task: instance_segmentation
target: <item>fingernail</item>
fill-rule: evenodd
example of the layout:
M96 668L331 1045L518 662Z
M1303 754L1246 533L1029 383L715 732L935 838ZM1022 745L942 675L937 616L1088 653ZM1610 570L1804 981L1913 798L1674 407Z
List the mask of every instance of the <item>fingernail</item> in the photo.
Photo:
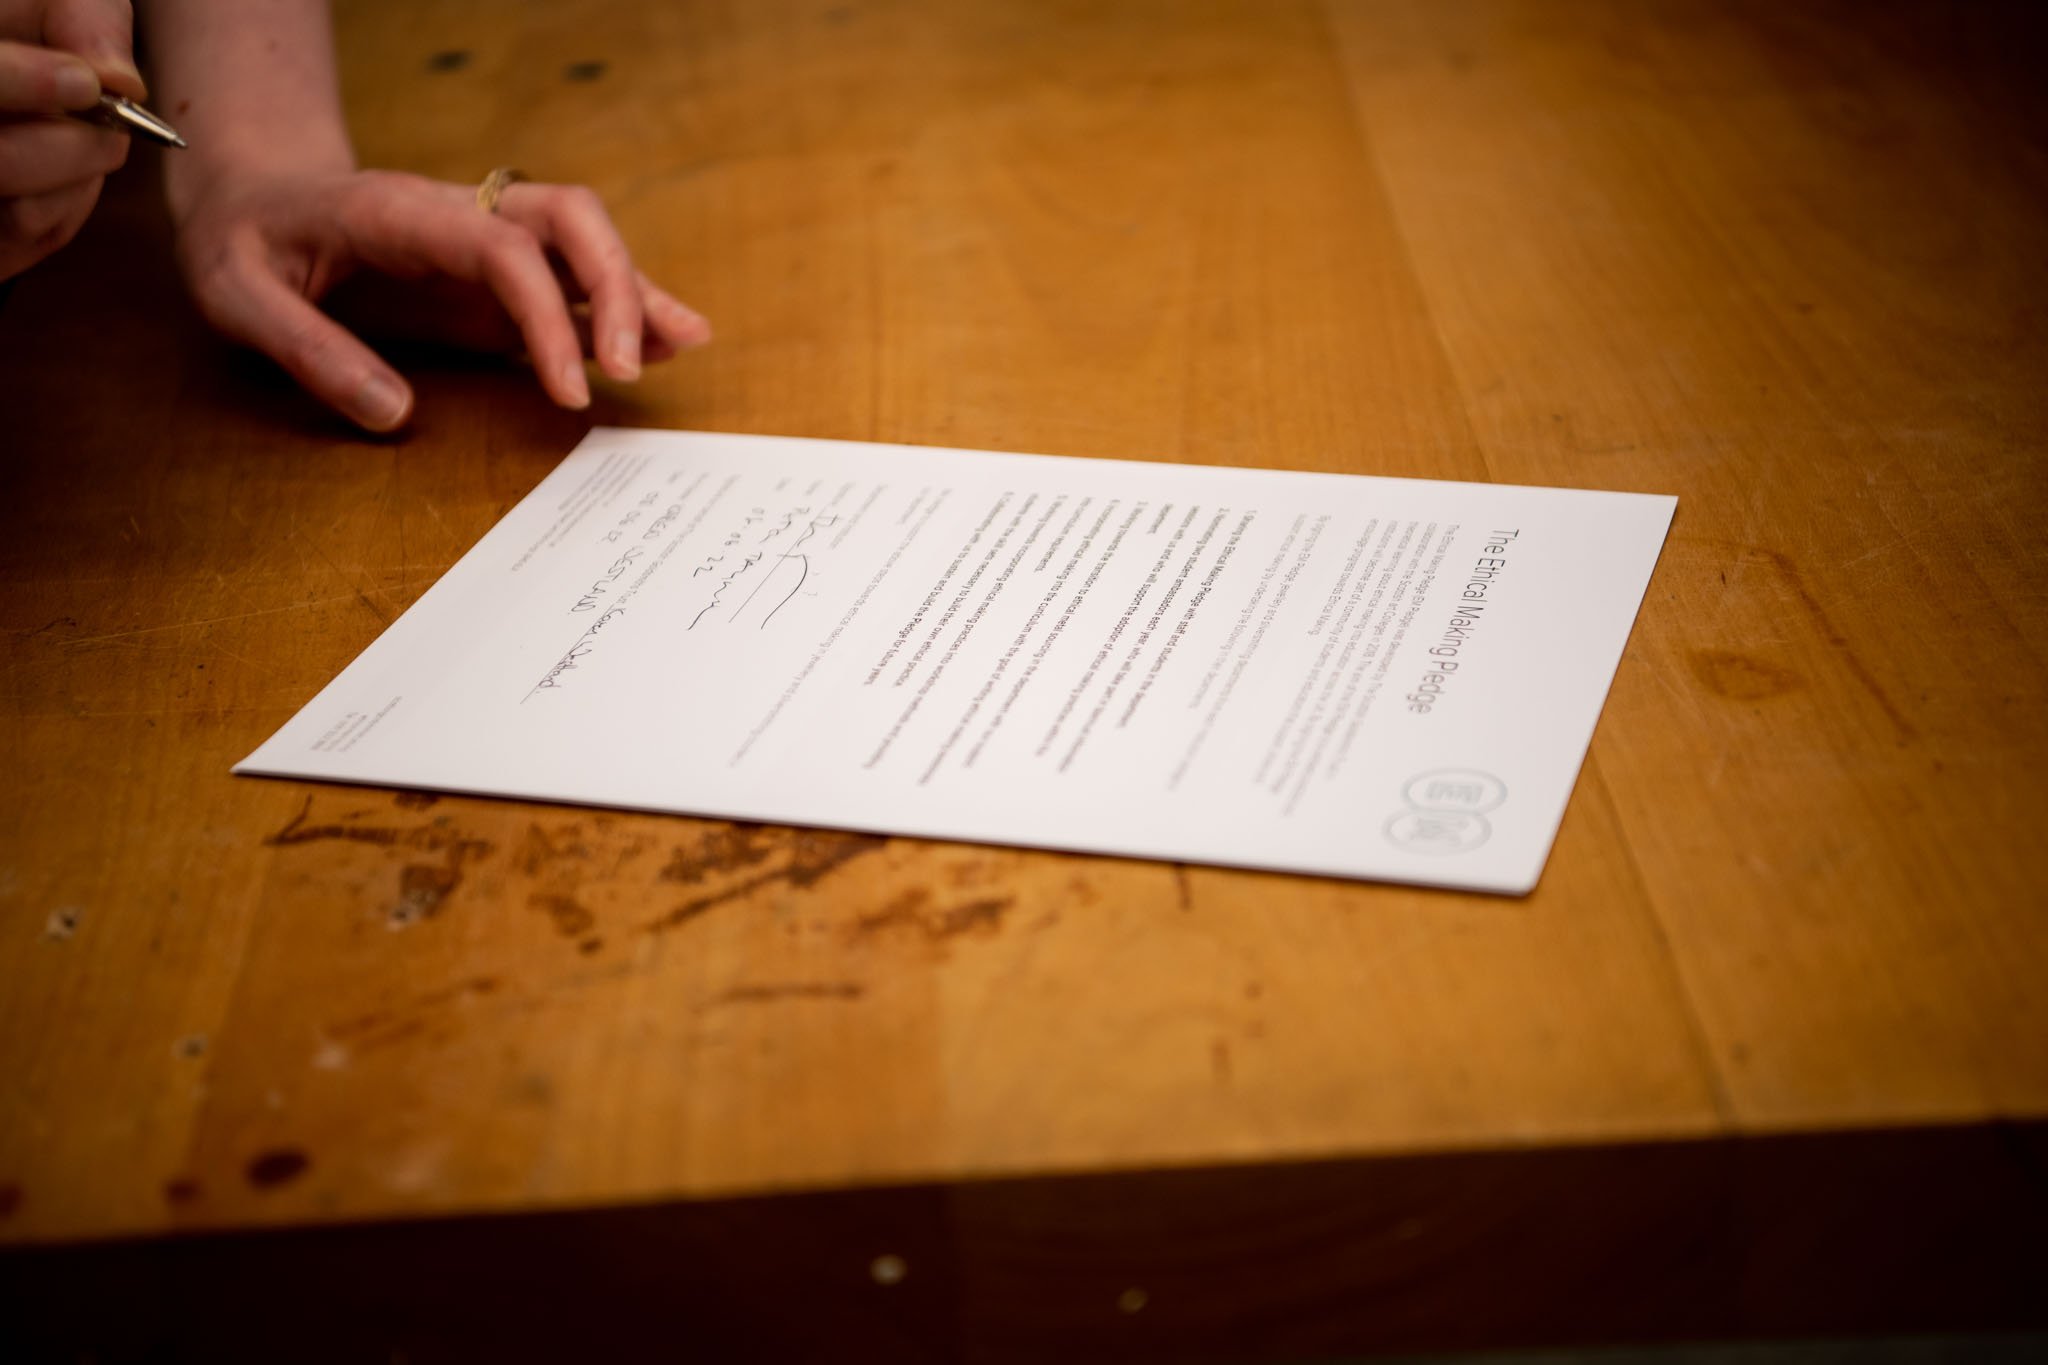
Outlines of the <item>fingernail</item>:
M394 429L404 417L408 401L404 388L389 377L381 374L372 374L365 379L357 390L353 404L353 412L360 424L372 430L382 432Z
M54 79L55 96L60 108L77 109L91 106L98 100L101 88L98 80L90 68L81 63L67 62L58 67Z
M684 344L694 346L703 344L711 339L712 329L707 319L693 310L677 302L674 307L682 329L687 333Z
M627 380L637 380L641 374L640 336L637 332L622 329L613 334L612 349L615 366L620 373L620 378Z
M133 62L124 58L108 58L107 65L111 71L125 77L132 82L137 91L137 98L146 99L148 95L146 83L139 70Z
M578 410L588 407L590 398L587 380L580 361L566 362L561 370L561 388L570 396L567 406Z

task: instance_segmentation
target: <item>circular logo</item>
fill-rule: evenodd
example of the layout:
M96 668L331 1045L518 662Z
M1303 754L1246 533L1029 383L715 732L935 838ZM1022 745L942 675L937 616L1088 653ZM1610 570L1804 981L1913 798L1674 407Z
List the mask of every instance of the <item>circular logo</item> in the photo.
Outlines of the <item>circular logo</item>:
M1482 771L1465 769L1442 769L1424 773L1411 779L1404 789L1403 796L1409 806L1415 810L1435 812L1460 812L1478 815L1493 811L1505 801L1507 794L1506 786L1500 779Z
M1394 845L1407 851L1432 855L1453 854L1468 851L1485 843L1492 830L1485 817L1477 813L1412 810L1393 815L1384 826L1385 837Z

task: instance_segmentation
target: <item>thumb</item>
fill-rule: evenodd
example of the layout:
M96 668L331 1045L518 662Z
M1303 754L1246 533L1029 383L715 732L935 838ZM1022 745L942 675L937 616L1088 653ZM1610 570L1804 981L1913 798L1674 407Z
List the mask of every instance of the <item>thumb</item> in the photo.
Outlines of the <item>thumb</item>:
M147 97L147 89L133 58L133 14L128 0L51 0L44 11L43 34L46 44L78 55L92 67L106 91L139 100Z

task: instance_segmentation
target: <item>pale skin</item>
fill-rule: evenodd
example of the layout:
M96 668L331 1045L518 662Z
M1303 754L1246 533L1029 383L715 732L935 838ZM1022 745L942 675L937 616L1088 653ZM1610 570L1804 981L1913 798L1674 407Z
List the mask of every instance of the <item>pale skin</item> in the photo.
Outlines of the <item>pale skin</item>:
M155 80L147 87L132 58L132 20L126 0L0 0L0 279L21 272L70 241L91 211L104 180L127 155L127 136L57 116L93 105L102 91L150 101L191 144L165 156L165 178L181 269L202 314L222 333L268 354L313 395L371 432L395 431L411 417L415 396L405 380L337 316L406 335L489 349L524 349L544 390L561 406L582 409L590 402L585 357L613 380L636 380L643 366L710 339L704 320L639 273L597 196L581 186L519 183L505 190L495 216L476 207L473 187L357 167L339 104L325 0L154 0L144 9Z

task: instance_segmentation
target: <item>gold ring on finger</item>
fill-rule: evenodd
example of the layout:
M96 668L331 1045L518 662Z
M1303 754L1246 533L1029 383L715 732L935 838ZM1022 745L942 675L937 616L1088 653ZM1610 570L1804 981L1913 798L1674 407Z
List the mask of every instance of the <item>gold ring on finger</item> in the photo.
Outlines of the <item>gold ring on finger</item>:
M498 213L500 199L506 188L512 184L526 180L527 176L520 170L509 167L500 167L492 170L480 183L475 192L475 201L479 209L494 215Z

